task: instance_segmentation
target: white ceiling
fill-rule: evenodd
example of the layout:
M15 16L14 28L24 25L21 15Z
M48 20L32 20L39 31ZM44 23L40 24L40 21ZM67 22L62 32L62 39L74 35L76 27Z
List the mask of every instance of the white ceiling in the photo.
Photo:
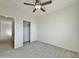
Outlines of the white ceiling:
M39 16L47 14L62 8L67 7L74 4L79 2L79 0L51 0L54 2L52 4L44 6L44 7L46 11L47 12L43 12L39 10L38 10L34 13L32 13L32 12L34 8L33 6L24 5L23 2L34 3L36 1L34 0L0 0L0 3L5 3L17 8L21 10L30 15L37 16ZM41 0L41 2L50 1L48 0Z

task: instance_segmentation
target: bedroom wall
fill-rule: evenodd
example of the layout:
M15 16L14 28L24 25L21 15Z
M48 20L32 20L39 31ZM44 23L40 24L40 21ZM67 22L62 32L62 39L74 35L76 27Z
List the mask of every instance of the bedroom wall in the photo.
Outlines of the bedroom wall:
M2 3L0 3L0 15L2 15L8 17L12 17L14 19L15 25L14 23L15 27L14 25L15 29L15 33L14 40L14 48L22 47L23 45L23 20L25 20L31 22L31 42L37 40L37 22L35 18L31 16L29 16L25 13L22 11L21 11L17 8L15 8L9 5Z
M39 41L40 41L53 45L67 49L77 52L79 52L79 4L76 4L62 9L60 10L58 10L47 15L43 16L39 17L41 18L38 17L38 37Z

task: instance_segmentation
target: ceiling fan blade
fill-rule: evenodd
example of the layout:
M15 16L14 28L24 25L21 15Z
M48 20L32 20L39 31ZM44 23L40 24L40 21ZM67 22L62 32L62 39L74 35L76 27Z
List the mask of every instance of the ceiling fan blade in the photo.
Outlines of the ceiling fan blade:
M33 11L34 13L36 11L36 7Z
M47 5L52 3L52 0L42 3L41 4L42 6Z
M39 3L39 0L36 0L36 3Z
M42 8L39 8L44 12L46 11Z
M27 5L36 6L34 4L26 3L23 4Z

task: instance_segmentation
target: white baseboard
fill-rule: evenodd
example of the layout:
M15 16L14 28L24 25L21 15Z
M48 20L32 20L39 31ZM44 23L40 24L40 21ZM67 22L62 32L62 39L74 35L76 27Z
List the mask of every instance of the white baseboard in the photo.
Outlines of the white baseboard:
M78 52L70 49L59 46L53 44L49 42L41 41L43 40L38 40L38 41L51 45L58 47L71 51L75 53L78 53L79 54Z
M30 40L30 42L33 42L38 40Z

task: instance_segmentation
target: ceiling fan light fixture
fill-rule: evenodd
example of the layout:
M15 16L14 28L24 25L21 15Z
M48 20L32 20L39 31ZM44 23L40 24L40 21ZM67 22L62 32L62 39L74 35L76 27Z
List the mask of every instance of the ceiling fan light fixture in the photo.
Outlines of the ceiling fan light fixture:
M36 5L35 8L37 9L39 9L43 6L39 5Z

